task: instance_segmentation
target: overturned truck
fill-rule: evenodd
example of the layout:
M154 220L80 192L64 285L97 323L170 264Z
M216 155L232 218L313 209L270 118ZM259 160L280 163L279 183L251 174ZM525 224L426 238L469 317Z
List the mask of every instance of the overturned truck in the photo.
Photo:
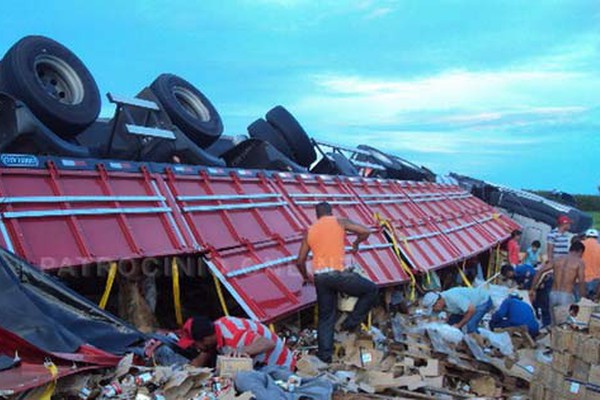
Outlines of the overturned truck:
M451 266L461 268L482 254L491 260L517 224L459 186L435 183L435 173L367 145L351 148L312 139L288 109L278 105L248 125L247 135L223 135L223 123L216 109L202 92L181 77L163 73L131 99L108 93L107 98L115 107L113 118L99 118L101 99L91 73L77 56L56 41L40 36L24 37L6 52L0 65L0 245L48 273L55 275L107 309L124 314L128 306L115 300L115 281L121 294L136 287L144 294L146 309L158 319L148 322L147 330L180 324L184 317L195 312L213 313L236 312L268 323L312 306L315 299L314 288L305 286L293 263L304 232L313 220L313 205L325 200L332 204L335 213L371 227L373 234L351 261L359 264L379 286L415 285L416 280L432 271ZM0 351L9 354L14 348L4 346Z

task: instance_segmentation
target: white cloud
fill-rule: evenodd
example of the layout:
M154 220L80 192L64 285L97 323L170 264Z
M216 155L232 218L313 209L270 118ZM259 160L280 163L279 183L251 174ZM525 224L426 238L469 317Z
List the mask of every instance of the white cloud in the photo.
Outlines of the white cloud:
M380 7L374 9L368 13L365 17L367 19L374 19L378 18L383 17L390 14L394 11L394 9L390 7Z
M307 0L253 0L250 2L256 4L256 3L286 7L293 7L304 4L309 3L309 1Z
M343 73L325 73L311 76L315 89L313 93L299 99L296 105L298 111L319 120L319 116L326 116L328 124L340 127L353 125L370 126L388 125L408 129L417 125L435 124L444 125L449 129L460 127L481 128L522 126L533 124L563 122L599 105L600 77L595 71L600 48L600 39L595 35L583 35L565 46L549 49L547 53L522 63L495 70L447 70L432 75L408 78L401 75L382 77ZM363 5L364 9L375 10L382 5L367 1Z
M317 75L313 77L317 93L300 98L295 106L301 112L318 118L319 115L336 116L340 125L372 124L377 125L391 125L425 123L442 123L455 124L497 121L503 124L527 123L533 116L534 120L564 118L596 105L597 94L600 90L600 77L577 72L565 71L507 70L503 71L446 71L439 74L413 79L391 78L373 78L356 75L332 74ZM427 120L420 120L426 113L430 113Z

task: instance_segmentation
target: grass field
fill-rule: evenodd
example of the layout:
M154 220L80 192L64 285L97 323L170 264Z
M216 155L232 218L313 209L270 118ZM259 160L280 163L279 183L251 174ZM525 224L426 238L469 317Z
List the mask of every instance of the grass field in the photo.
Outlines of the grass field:
M592 214L594 222L594 228L599 229L600 229L600 212L593 212L590 214Z

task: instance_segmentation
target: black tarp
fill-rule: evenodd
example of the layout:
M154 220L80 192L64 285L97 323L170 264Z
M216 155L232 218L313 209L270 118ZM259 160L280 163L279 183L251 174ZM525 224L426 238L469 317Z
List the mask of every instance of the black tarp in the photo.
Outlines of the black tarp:
M81 345L88 344L112 354L121 355L131 351L133 347L142 345L146 338L141 332L96 305L67 287L55 278L42 272L6 250L0 248L0 326L47 352L75 353Z
M5 370L10 369L18 365L19 363L18 361L13 358L4 355L0 355L0 372Z

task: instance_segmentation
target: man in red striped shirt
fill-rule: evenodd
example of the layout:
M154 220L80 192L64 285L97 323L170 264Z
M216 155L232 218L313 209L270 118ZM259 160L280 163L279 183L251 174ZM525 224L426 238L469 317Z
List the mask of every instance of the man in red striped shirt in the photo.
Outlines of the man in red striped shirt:
M208 317L201 316L188 319L184 325L178 345L185 349L194 347L202 353L191 363L196 366L206 366L215 350L221 354L248 356L253 359L255 367L264 365L279 366L294 370L296 361L293 353L276 334L272 332L269 328L257 321L234 317L223 317L213 322Z

